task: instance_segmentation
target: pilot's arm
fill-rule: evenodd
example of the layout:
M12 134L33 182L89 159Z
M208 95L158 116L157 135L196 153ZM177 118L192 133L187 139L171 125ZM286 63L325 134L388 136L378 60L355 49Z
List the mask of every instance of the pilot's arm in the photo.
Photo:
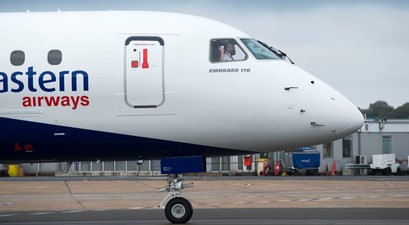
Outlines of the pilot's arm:
M218 48L220 52L220 56L219 61L224 61L224 47L223 46L219 46L219 48Z

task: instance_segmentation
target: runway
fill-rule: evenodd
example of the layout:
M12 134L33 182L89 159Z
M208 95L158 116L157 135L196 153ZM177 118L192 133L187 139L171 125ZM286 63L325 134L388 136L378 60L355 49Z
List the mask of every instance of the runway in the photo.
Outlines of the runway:
M270 224L275 225L298 225L313 224L317 225L324 224L343 224L348 225L352 224L393 225L407 225L409 220L409 209L372 209L368 208L336 209L332 208L328 209L321 208L307 209L296 208L288 209L269 209L265 208L259 209L251 208L253 209L195 209L194 216L188 224L221 224L244 225ZM50 225L73 224L91 225L96 224L106 224L125 225L132 224L136 225L143 224L169 224L161 210L157 209L151 209L149 210L86 210L76 211L44 212L4 213L0 213L0 224L27 225L45 224Z
M296 178L252 177L190 177L186 180L193 180L195 187L183 190L182 195L192 202L194 209L194 215L188 224L380 224L409 224L409 177L367 177L300 177ZM162 209L157 209L157 205L167 194L157 192L157 188L165 186L166 182L163 178L74 177L64 178L46 177L31 177L27 178L0 178L0 224L121 224L168 224Z

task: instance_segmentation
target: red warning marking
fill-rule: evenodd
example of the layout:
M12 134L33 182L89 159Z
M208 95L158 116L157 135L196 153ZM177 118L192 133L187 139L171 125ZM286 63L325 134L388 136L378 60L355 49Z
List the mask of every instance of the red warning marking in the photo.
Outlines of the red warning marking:
M148 59L148 49L143 49L143 59L142 68L145 69L149 68Z
M138 61L137 60L133 60L131 63L131 67L134 68L138 68Z
M22 150L22 148L20 144L18 143L14 143L14 150L17 151L17 152Z
M33 147L32 144L25 144L24 146L24 150L27 152L32 152L33 151Z

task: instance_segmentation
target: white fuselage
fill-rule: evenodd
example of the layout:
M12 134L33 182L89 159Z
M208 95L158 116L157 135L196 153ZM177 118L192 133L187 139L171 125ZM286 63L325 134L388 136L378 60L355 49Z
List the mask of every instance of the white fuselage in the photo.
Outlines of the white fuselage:
M185 143L194 146L202 146L241 151L268 152L328 142L353 133L362 126L363 119L358 109L343 96L316 77L281 59L260 60L255 58L239 39L249 37L245 33L218 22L198 17L175 14L147 12L111 12L34 13L5 13L0 15L2 34L0 38L0 118L49 125L56 129L41 141L41 146L46 146L46 142L75 142L66 131L58 131L60 127L102 132L174 143ZM244 60L236 61L212 62L209 55L211 39L227 38L236 40L246 56ZM37 142L33 139L21 140L23 129L6 127L19 135L15 140L11 134L0 139L0 144ZM47 59L50 50L60 50L62 57L61 64L51 66ZM24 64L12 66L10 54L15 50L24 52ZM129 151L139 151L133 155L150 155L137 145L141 142L136 140L134 150L129 146ZM144 49L148 49L149 68L142 68ZM181 147L182 155L188 155L189 149ZM171 155L174 150L166 149L166 145L159 145ZM42 151L34 146L30 154ZM81 154L73 149L71 154ZM82 136L81 142L86 142L86 138ZM208 154L200 151L193 154Z

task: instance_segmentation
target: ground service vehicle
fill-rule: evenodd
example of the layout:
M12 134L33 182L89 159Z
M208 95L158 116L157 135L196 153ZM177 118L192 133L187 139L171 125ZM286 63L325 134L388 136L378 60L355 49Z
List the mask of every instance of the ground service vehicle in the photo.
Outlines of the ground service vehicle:
M372 164L371 162L370 167L368 170L368 174L373 175L380 173L384 174L382 175L400 174L401 172L400 164L396 162L395 154L393 153L391 154L378 154L372 155Z

